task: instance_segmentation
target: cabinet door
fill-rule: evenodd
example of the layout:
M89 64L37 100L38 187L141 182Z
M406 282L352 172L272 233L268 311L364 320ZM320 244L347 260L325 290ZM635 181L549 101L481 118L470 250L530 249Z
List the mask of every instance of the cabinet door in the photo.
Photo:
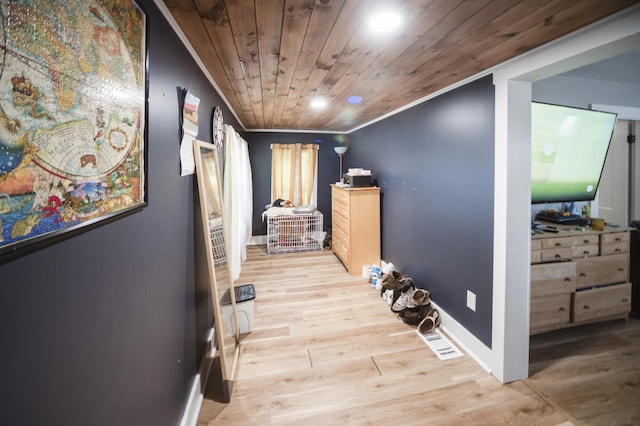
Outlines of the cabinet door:
M560 263L538 264L531 266L531 297L543 296L552 294L569 293L575 291L576 285L576 264L573 262L558 262Z
M576 292L573 298L573 321L577 322L588 321L602 318L624 316L628 314L630 310L631 294L631 283L625 283Z

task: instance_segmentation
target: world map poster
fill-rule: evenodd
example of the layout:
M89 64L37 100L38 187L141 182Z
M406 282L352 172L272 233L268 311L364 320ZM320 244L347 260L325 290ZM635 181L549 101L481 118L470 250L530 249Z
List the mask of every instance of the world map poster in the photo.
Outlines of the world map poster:
M128 0L0 0L0 258L35 243L140 209L146 204L145 191L146 45L146 15L137 4Z

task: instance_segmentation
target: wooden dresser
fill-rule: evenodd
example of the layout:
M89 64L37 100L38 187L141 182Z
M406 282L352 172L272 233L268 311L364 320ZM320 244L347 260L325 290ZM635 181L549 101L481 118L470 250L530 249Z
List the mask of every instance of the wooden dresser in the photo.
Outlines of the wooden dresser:
M631 284L629 280L630 256L630 228L608 228L603 231L577 230L575 226L559 226L561 232L532 235L531 244L531 298L530 333L534 334L585 323L603 321L612 319L627 318L631 307Z
M342 262L350 275L362 274L362 265L380 265L380 189L376 187L348 188L331 185L332 191L332 248L334 253Z

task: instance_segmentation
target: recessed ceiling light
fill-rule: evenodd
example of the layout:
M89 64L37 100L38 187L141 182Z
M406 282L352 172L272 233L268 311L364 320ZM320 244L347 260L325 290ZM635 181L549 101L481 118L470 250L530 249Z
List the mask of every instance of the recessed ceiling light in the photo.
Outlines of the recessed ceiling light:
M361 103L363 99L361 96L353 95L355 96L350 96L347 100L348 103L354 105Z
M373 13L368 20L368 26L371 31L375 33L384 34L390 33L400 27L403 21L402 15L396 11L390 10L380 10Z
M313 99L312 99L310 103L310 106L315 109L319 110L323 109L327 107L328 103L325 98L317 97Z

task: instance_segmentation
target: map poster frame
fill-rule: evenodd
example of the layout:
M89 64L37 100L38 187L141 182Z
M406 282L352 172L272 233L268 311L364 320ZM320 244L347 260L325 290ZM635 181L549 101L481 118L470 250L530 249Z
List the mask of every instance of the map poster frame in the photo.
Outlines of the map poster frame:
M0 264L140 211L147 206L148 24L146 11L137 0L0 0Z

